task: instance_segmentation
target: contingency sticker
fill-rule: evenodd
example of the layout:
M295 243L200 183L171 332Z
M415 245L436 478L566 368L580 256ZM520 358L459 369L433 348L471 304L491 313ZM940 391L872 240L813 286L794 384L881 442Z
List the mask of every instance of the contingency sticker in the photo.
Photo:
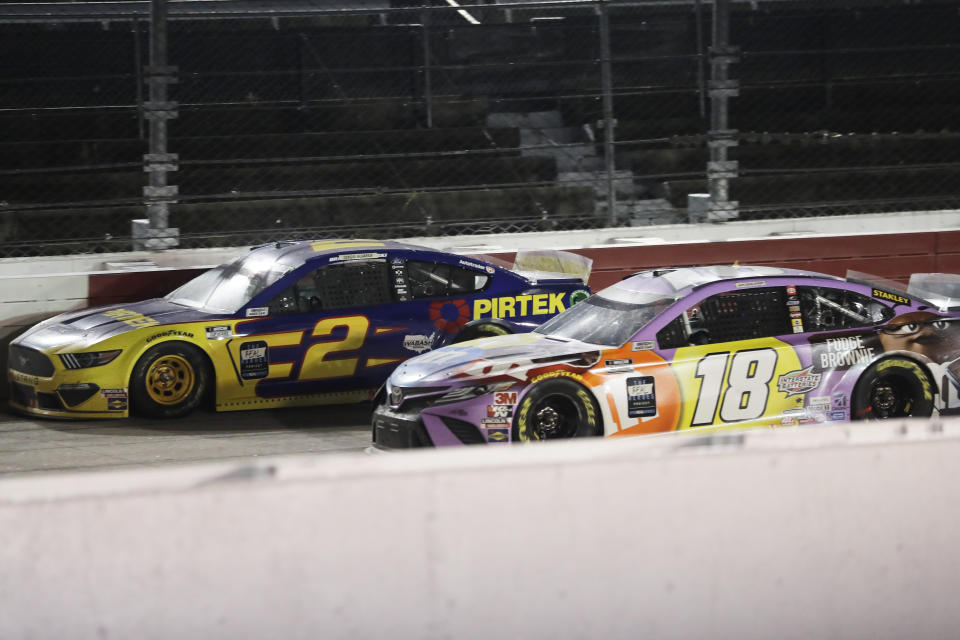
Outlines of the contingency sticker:
M487 434L488 442L506 442L509 438L509 428L487 428Z
M107 411L125 411L128 407L128 393L126 388L113 388L111 389L102 389L100 393L107 401Z
M205 327L205 332L207 340L221 340L232 336L232 332L229 325L218 325L216 326L211 326Z
M240 347L240 374L241 378L246 380L264 378L268 375L269 368L268 349L268 344L264 341L243 342Z
M647 417L656 415L656 400L654 382L654 376L627 377L627 397L628 415L633 418L638 417Z

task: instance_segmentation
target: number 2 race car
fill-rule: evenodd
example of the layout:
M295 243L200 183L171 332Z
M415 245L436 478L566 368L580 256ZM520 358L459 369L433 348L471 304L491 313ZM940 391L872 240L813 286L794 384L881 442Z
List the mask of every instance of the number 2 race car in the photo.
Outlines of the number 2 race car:
M585 286L590 261L564 252L533 252L518 254L515 266L570 268L567 274L521 273L458 255L398 243L363 240L325 241L280 242L263 246L195 278L162 299L69 312L38 324L10 343L8 376L12 408L33 414L63 417L124 417L131 411L154 417L184 416L209 396L219 411L368 400L399 361L456 340L528 330L590 295Z
M787 426L854 419L877 419L956 411L960 404L960 313L947 311L947 306L899 290L803 271L763 267L704 267L642 272L613 285L540 326L532 333L475 340L443 348L407 361L388 378L385 400L373 413L373 439L378 447L397 448L543 440L598 435L617 436L703 427Z

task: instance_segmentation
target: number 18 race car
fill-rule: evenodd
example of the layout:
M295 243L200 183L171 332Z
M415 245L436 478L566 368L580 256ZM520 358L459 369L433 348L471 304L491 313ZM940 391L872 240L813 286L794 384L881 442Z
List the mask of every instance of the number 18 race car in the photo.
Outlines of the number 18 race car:
M590 294L584 285L590 261L564 252L530 252L518 254L514 268L537 269L527 275L463 256L392 242L348 240L342 241L282 242L261 246L190 281L162 299L69 312L40 323L10 343L8 373L12 408L33 414L63 417L124 417L131 411L154 417L184 416L208 397L219 411L368 400L399 361L457 340L529 330Z
M377 447L398 448L541 440L587 436L616 436L705 427L787 426L855 419L877 419L947 413L960 408L960 314L947 305L886 286L802 271L765 267L701 267L642 272L615 284L540 326L532 333L475 340L443 348L407 361L388 378L385 399L373 416L373 438Z

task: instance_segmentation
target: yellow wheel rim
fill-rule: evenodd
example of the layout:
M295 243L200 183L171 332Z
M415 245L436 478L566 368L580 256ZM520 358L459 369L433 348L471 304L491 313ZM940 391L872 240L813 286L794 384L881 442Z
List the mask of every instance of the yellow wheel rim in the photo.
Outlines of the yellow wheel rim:
M184 357L177 355L164 355L151 364L146 374L146 388L150 398L155 402L166 405L175 405L189 397L196 383L195 373L191 365Z

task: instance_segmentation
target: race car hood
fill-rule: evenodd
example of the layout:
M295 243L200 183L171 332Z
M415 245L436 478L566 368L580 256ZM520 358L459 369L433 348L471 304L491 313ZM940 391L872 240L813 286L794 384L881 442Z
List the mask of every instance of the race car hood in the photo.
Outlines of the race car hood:
M207 315L202 312L169 302L161 297L141 302L103 306L64 313L39 323L16 339L15 343L41 350L54 349L69 345L74 349L79 349L126 332L169 324L196 321Z
M510 380L526 380L529 370L566 362L586 366L596 361L603 347L577 341L556 338L536 333L525 333L479 339L445 347L408 360L396 369L389 380L392 385L405 387L450 385L454 383L475 384L481 381Z

